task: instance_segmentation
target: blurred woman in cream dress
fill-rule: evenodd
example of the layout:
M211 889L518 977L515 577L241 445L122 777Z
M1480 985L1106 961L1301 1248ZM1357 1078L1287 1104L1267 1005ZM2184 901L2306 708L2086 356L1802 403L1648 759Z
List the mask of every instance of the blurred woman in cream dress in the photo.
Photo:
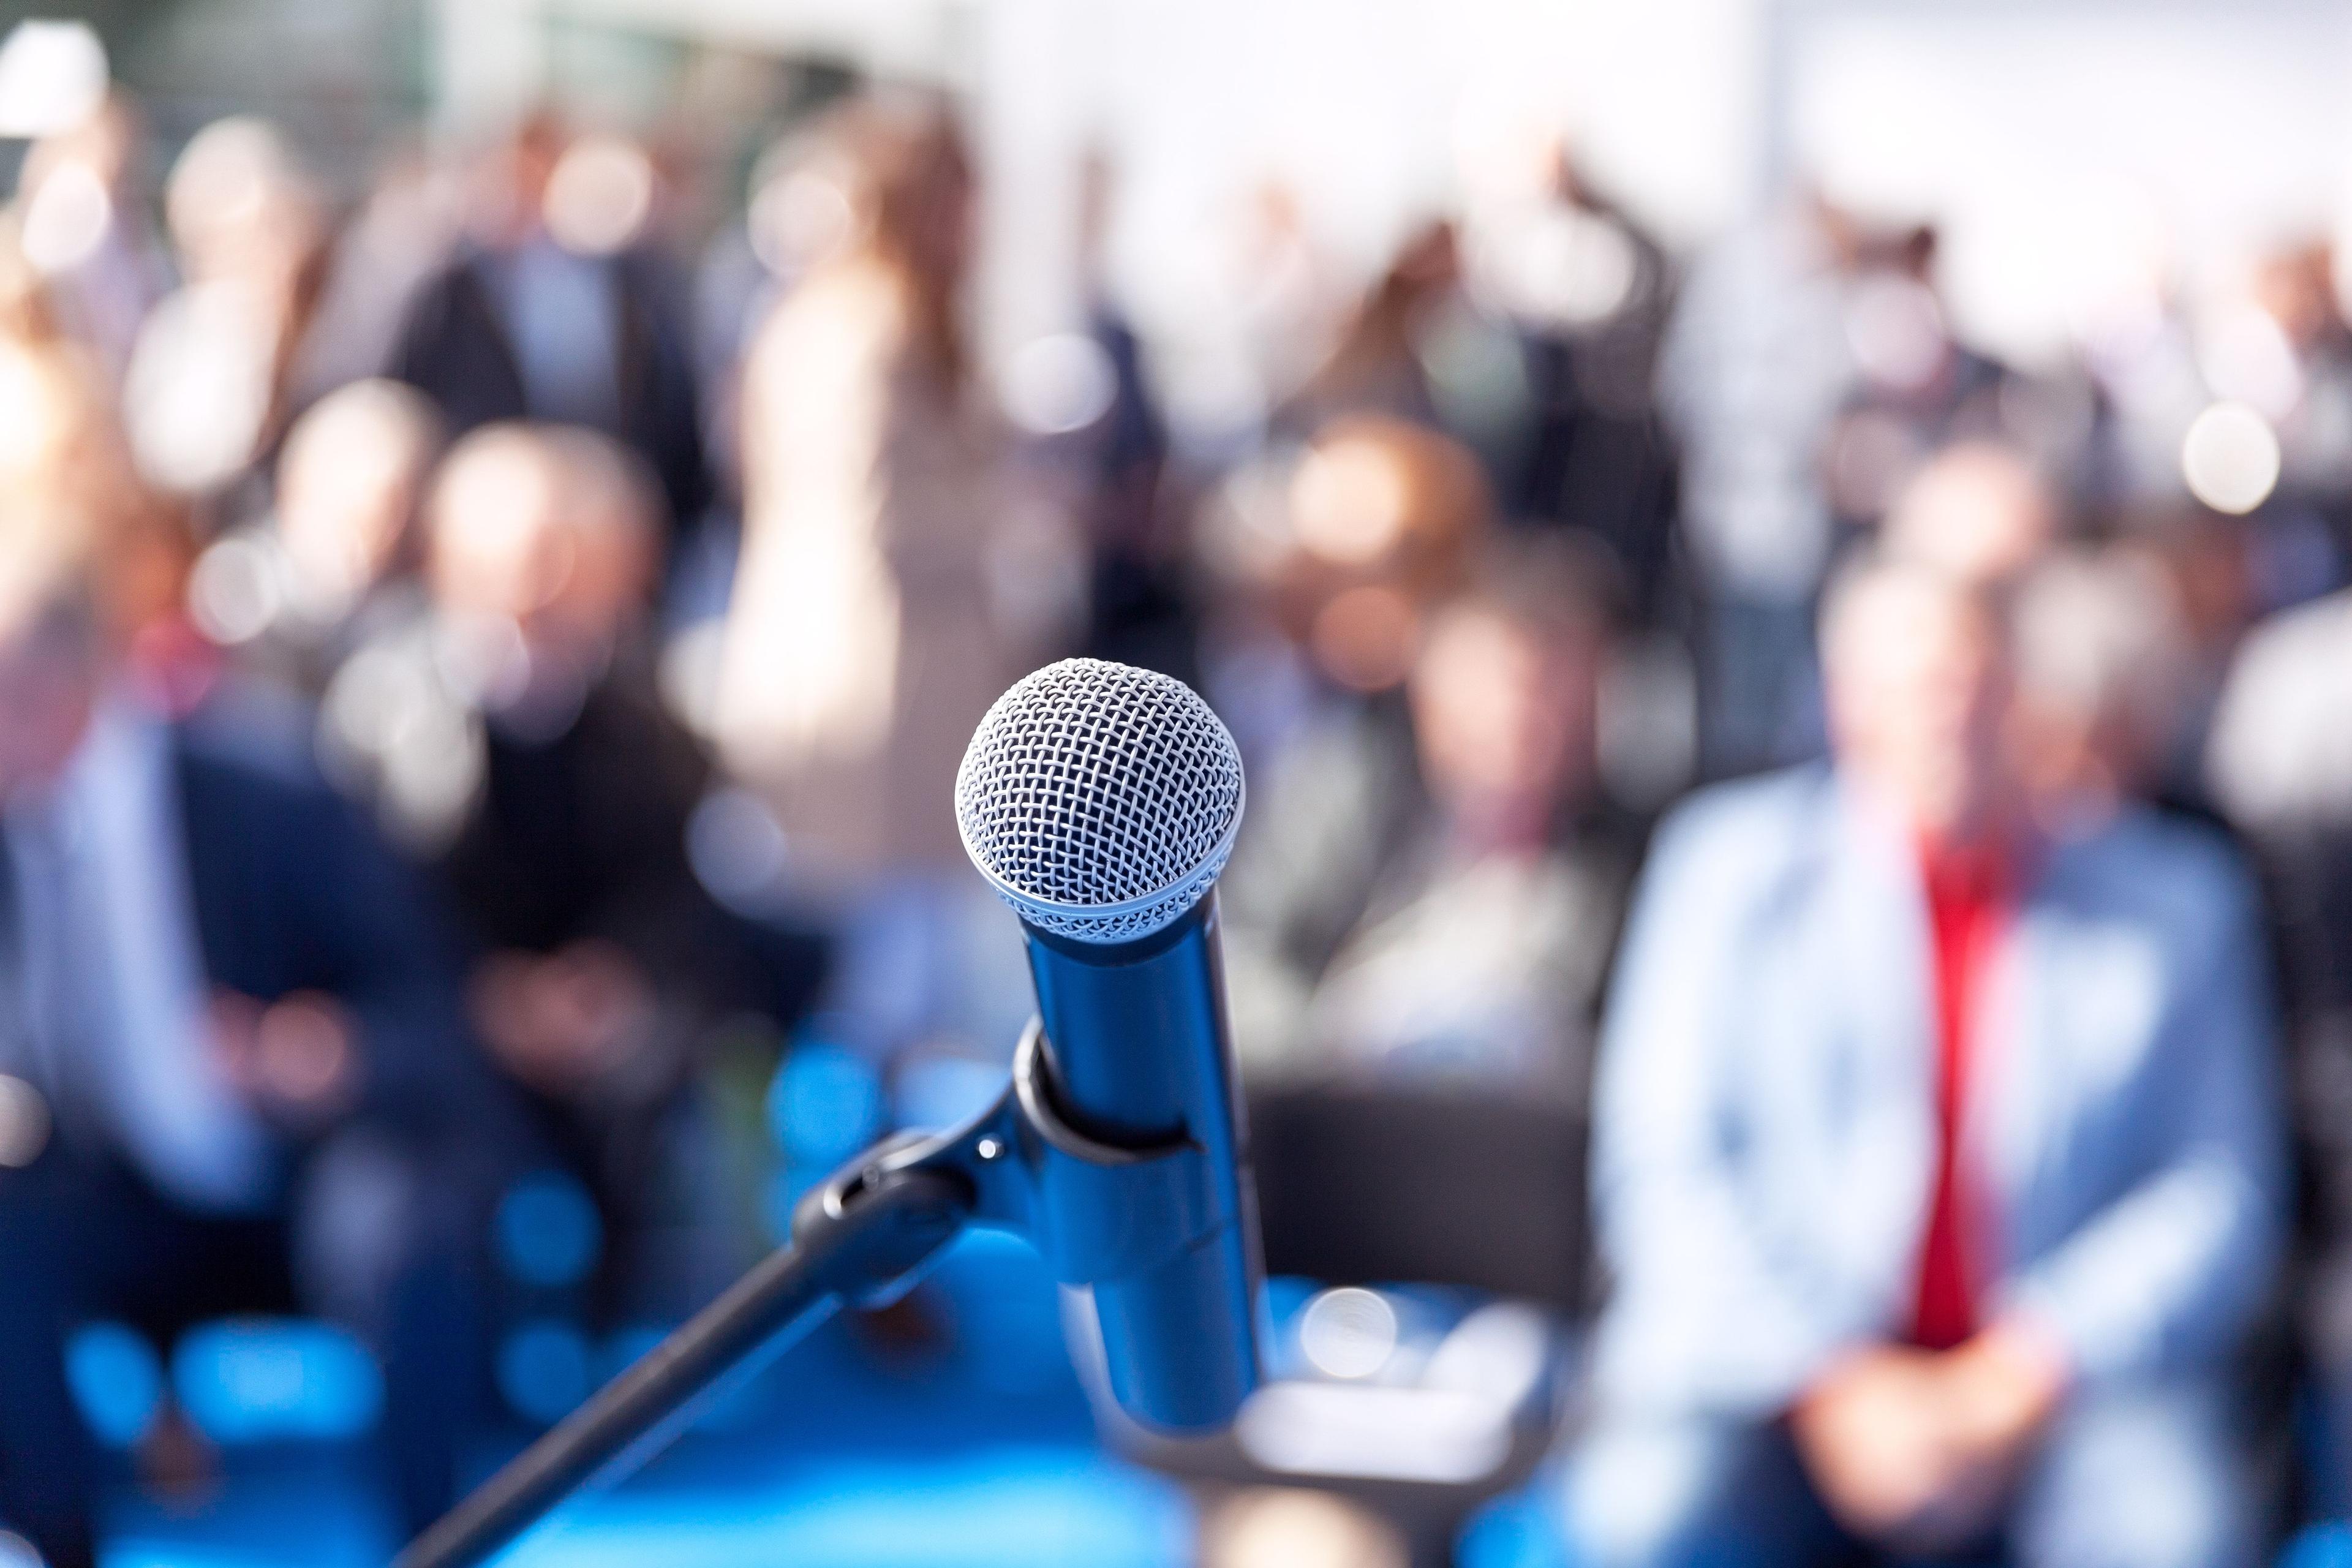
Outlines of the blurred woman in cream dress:
M1007 443L978 393L957 315L968 246L971 175L961 142L947 114L929 103L862 100L828 121L781 196L808 266L752 342L743 382L744 509L743 546L726 629L715 721L728 764L765 799L784 831L784 879L796 898L826 912L844 933L836 976L845 1014L874 1005L912 1013L911 994L961 966L950 911L975 883L958 846L950 797L961 752L982 713L1010 682L1052 656L1069 615L1074 570L1064 531L1021 498L1006 469ZM911 1020L873 1028L889 1036L926 1026Z

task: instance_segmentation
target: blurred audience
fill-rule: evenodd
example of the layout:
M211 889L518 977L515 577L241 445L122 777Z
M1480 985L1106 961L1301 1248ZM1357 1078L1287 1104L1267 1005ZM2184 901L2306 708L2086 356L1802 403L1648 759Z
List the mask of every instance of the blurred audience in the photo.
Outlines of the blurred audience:
M628 1292L662 1288L645 1249L680 1231L706 1195L691 1191L693 1089L714 1031L739 1011L785 1021L807 985L806 959L718 904L692 861L695 816L712 783L699 743L661 705L647 632L659 552L660 497L635 456L608 438L572 427L492 425L460 439L435 476L425 507L423 602L359 644L326 688L321 747L376 799L388 825L426 861L449 893L470 952L469 1005L475 1030L536 1111L547 1138L587 1185L604 1216L607 1310L648 1310Z
M1228 920L1237 1040L1246 1054L1291 1039L1300 990L1322 973L1369 906L1391 847L1411 829L1419 797L1405 685L1432 614L1465 586L1494 527L1488 489L1474 455L1446 437L1401 421L1367 416L1335 422L1285 471L1237 479L1202 543L1229 589L1213 633L1207 694L1234 724L1254 780L1253 805L1221 894Z
M1272 426L1276 433L1311 434L1336 416L1372 413L1432 426L1439 423L1439 398L1424 363L1424 348L1438 314L1450 303L1460 284L1459 256L1453 225L1439 220L1423 226L1406 237L1386 271L1373 284L1343 325L1329 355L1274 413Z
M100 365L69 332L20 243L21 230L0 219L0 408L8 433L0 446L0 505L36 538L65 528L40 521L50 516L73 519L90 531L89 548L107 566L91 588L106 629L126 646L127 656L148 677L173 684L189 671L191 648L177 626L192 551L182 516L140 480ZM194 658L198 675L210 661Z
M2341 586L2352 574L2352 339L2337 303L2334 250L2326 241L2305 241L2279 248L2259 258L2243 289L2213 309L2200 333L2200 359L2214 395L2249 407L2273 430L2278 467L2274 488L2253 505L2254 551L2259 582L2267 607L2291 606Z
M2347 697L2352 697L2352 592L2339 591L2262 625L2247 638L2221 693L2207 756L2212 799L2256 848L2270 896L2286 1005L2303 1181L2300 1236L2306 1265L2295 1302L2304 1342L2318 1373L2335 1440L2322 1489L2341 1507L2352 1495L2352 1466L2340 1445L2352 1422L2352 727L2345 722Z
M38 492L11 489L0 522L0 1230L12 1265L0 1327L0 1510L57 1565L93 1563L98 1466L64 1379L67 1329L93 1314L125 1320L166 1339L203 1316L303 1305L346 1320L372 1342L386 1367L385 1425L404 1519L419 1526L453 1500L457 1450L484 1379L475 1267L487 1165L507 1146L495 1099L467 1052L455 974L423 891L310 767L301 738L223 684L191 707L138 678L110 615L110 489L85 448L67 457L70 480ZM104 423L91 376L50 382L34 410L66 428ZM189 1431L168 1415L150 1427L151 1449Z
M1810 198L1724 239L1694 262L1661 349L1657 390L1662 412L1683 453L1681 530L1700 613L1697 638L1703 771L1718 777L1818 753L1822 729L1811 636L1814 598L1832 553L1832 521L1822 468L1824 443L1852 385L1854 372L1843 310L1860 241L1852 219L1822 199Z
M394 363L401 338L418 293L436 277L463 236L465 183L420 142L393 149L333 240L310 324L288 371L289 406L298 412L347 383L386 374Z
M1845 572L1825 606L1822 637L1836 763L1703 793L1662 828L1619 971L1598 1089L1596 1205L1616 1292L1601 1324L1594 1415L1570 1478L1572 1526L1597 1563L1810 1562L1870 1546L1901 1554L1986 1549L2028 1563L2252 1563L2265 1549L2242 1356L2273 1289L2286 1194L2260 914L2251 882L2221 840L2123 803L2056 829L2037 823L2013 742L2009 630L1986 592L1900 558L1865 557Z
M2139 800L2194 810L2203 798L2196 781L2178 772L2183 735L2191 723L2189 664L2193 655L2173 586L2161 563L2144 550L2114 545L2067 552L2042 562L2020 584L2014 609L2021 773L2042 816L2059 824L2108 814L2120 804Z
M843 932L833 1001L869 1048L887 1053L940 1026L952 1001L928 994L949 983L902 968L908 953L954 948L971 887L950 809L954 773L977 720L1009 684L1047 655L1074 621L1076 568L1058 521L1024 510L1004 461L1003 437L974 374L960 312L971 235L971 173L960 134L943 108L922 99L877 99L848 104L827 118L809 153L808 176L830 183L844 208L837 233L758 333L744 371L745 533L721 658L714 726L727 761L772 802L790 848L785 873L793 896Z
M13 209L24 231L24 253L42 279L54 310L71 337L85 346L111 384L121 384L142 322L172 284L172 265L152 219L143 146L148 129L134 104L120 91L109 95L88 119L42 138L28 150L20 171Z
M391 624L412 618L415 611L416 516L440 443L440 422L430 402L400 383L373 379L351 382L324 395L289 429L275 468L275 510L258 522L235 530L209 546L196 563L190 583L190 608L203 632L234 654L248 673L268 675L308 701L316 701L348 656Z
M1601 987L1639 841L1631 823L1601 796L1594 767L1594 695L1609 631L1597 569L1564 541L1497 550L1478 582L1436 612L1407 684L1416 759L1410 806L1369 850L1374 861L1360 913L1320 969L1251 970L1250 984L1287 994L1257 1002L1252 1066L1293 1074L1486 1085L1581 1096Z
M1117 185L1110 163L1097 153L1081 165L1080 253L1086 279L1085 338L1107 380L1107 395L1087 423L1068 433L1080 483L1079 518L1089 552L1086 655L1156 669L1199 686L1199 604L1186 572L1179 499L1171 495L1171 430L1148 372L1147 349L1110 281L1106 253Z
M0 226L0 1512L59 1564L90 1561L91 1464L57 1364L66 1327L101 1311L166 1341L204 1314L293 1306L345 1320L384 1358L400 1506L421 1520L483 1429L484 1349L517 1303L605 1330L675 1317L707 1279L672 1245L761 1208L936 1087L989 1079L1031 1007L1013 925L968 870L949 798L973 724L1018 675L1073 650L1161 667L1200 686L1244 749L1252 803L1221 898L1236 1038L1253 1079L1542 1096L1595 1121L1597 1216L1615 1279L1568 1467L1570 1522L1591 1562L1687 1563L2005 1551L2022 1562L2242 1563L2266 1545L2279 1380L2248 1355L2283 1296L2320 1421L2301 1424L2313 1507L2352 1510L2352 340L2330 244L2270 241L2217 285L2153 256L2056 363L2018 369L1974 347L1946 301L1932 224L1876 225L1811 192L1685 258L1596 182L1559 127L1465 106L1454 200L1423 208L1352 276L1310 186L1269 174L1203 240L1192 325L1124 303L1109 154L1081 167L1067 329L992 346L966 320L983 192L952 102L824 70L720 140L536 110L476 150L395 128L371 174L311 127L112 97L29 145ZM593 1201L586 1279L484 1287L494 1197L554 1165ZM1295 1491L1238 1491L1203 1537L1217 1558L1403 1551L1384 1524ZM137 1456L150 1477L209 1462L168 1399ZM1687 783L1799 764L1674 809L1633 897L1648 818ZM2273 1089L2272 958L2284 982L2286 1102Z
M391 372L433 398L456 435L495 422L522 419L583 426L631 446L658 479L666 529L679 536L699 525L711 500L683 294L646 234L657 195L656 170L644 149L625 138L602 134L572 135L551 113L528 115L477 172L467 230L454 255L415 289Z
M321 195L279 131L264 121L239 117L214 121L191 140L171 169L164 189L164 214L183 282L144 319L132 351L124 384L124 413L139 469L150 482L176 494L210 501L222 517L250 509L254 497L227 493L253 483L291 412L287 384L318 300L331 235Z
M1655 398L1660 345L1674 300L1671 269L1663 247L1632 216L1594 188L1561 136L1538 130L1508 138L1465 174L1464 269L1471 299L1505 327L1516 353L1500 377L1475 373L1475 339L1458 328L1432 346L1450 408L1491 403L1503 384L1515 383L1518 407L1482 441L1469 433L1483 424L1465 409L1447 422L1488 456L1507 517L1580 530L1603 542L1616 559L1634 622L1643 624L1681 613L1673 529L1678 474Z
M2003 433L1999 401L2008 377L2002 366L1960 343L1952 331L1937 284L1937 233L1923 226L1859 236L1845 293L1842 322L1853 378L1844 403L1825 440L1820 461L1832 518L1840 530L1866 531L1876 524L1921 465L1952 443Z

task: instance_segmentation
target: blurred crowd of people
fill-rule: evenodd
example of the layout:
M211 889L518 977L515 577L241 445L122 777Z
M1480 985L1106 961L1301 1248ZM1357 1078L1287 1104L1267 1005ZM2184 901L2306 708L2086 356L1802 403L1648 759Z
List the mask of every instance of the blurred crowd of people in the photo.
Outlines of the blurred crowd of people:
M1020 673L1071 653L1152 664L1194 683L1234 729L1252 773L1250 819L1223 892L1234 1031L1252 1082L1363 1079L1548 1099L1589 1115L1607 1307L1568 1471L1565 1527L1594 1563L1748 1562L2005 1542L2032 1563L2251 1563L2289 1513L2352 1501L2352 340L2325 246L2280 250L2210 300L2152 280L2053 367L2010 367L1960 342L1938 298L1933 230L1878 227L1811 196L1693 257L1673 257L1548 137L1475 178L1352 294L1297 263L1309 219L1277 192L1259 203L1258 407L1244 430L1181 428L1100 258L1118 189L1108 160L1083 171L1084 309L999 374L965 321L977 182L949 103L876 90L816 112L760 156L727 224L696 226L654 147L544 111L466 155L401 149L361 193L329 190L282 130L232 118L164 148L123 97L32 146L0 226L0 1512L58 1565L90 1563L92 1467L60 1368L67 1328L105 1315L168 1338L205 1314L295 1304L352 1324L383 1360L396 1492L412 1524L450 1501L458 1436L496 1418L489 1324L552 1290L606 1322L672 1317L761 1237L740 1107L797 1050L846 1051L887 1079L930 1061L1002 1067L1028 1005L1015 929L962 860L950 809L954 767L982 710ZM496 1252L523 1194L583 1202L593 1263ZM168 1409L142 1440L152 1467L202 1462ZM2281 1453L2292 1399L2326 1439Z

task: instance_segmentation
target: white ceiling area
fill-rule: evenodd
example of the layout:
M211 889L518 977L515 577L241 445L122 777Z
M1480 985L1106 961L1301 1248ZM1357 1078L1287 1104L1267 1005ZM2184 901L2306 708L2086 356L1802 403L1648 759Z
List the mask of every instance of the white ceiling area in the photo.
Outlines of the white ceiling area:
M989 200L982 285L983 335L1000 346L1055 327L1076 307L1076 188L1082 154L1107 148L1121 174L1111 254L1122 289L1161 327L1217 308L1239 215L1270 184L1286 188L1334 272L1365 274L1406 225L1445 204L1480 139L1533 124L1566 129L1592 174L1673 242L1696 243L1808 177L1876 215L1941 220L1955 308L1964 328L1995 346L2032 356L2101 296L2161 264L2190 285L2235 266L2256 244L2333 222L2352 184L2352 12L2326 5L2205 0L2129 6L2099 0L1942 6L1885 0L438 0L445 95L452 115L508 102L531 80L547 17L839 57L883 76L936 79L967 92Z

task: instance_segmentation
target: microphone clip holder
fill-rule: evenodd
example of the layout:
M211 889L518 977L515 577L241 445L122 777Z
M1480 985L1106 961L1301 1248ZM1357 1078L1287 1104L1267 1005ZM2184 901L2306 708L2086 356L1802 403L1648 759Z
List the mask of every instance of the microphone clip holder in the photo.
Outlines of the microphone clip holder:
M968 1222L1024 1236L1037 1248L1057 1282L1080 1288L1107 1284L1157 1267L1211 1237L1224 1220L1209 1158L1198 1144L1181 1137L1137 1148L1106 1142L1075 1127L1058 1108L1043 1024L1033 1017L1016 1048L1011 1080L996 1102L960 1128L940 1134L907 1133L887 1140L810 1191L796 1207L793 1232L847 1220L865 1194L910 1172L948 1176L961 1183L972 1201ZM919 1268L859 1295L862 1304L881 1305L904 1294L921 1275Z

